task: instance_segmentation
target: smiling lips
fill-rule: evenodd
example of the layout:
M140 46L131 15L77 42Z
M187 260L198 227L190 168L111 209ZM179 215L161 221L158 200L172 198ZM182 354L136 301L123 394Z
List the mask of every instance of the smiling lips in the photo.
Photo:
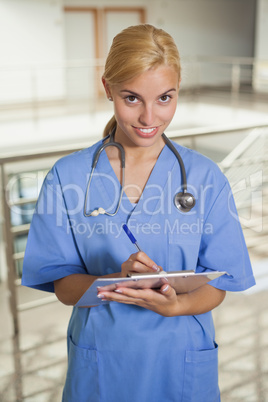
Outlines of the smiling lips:
M146 138L152 137L157 133L158 129L158 127L146 128L142 128L134 127L135 130L139 136Z

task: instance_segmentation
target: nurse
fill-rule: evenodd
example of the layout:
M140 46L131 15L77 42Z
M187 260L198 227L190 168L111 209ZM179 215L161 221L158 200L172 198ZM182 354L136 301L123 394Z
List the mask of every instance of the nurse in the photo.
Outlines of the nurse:
M248 255L228 181L215 164L200 154L174 143L185 165L188 187L196 200L195 205L188 213L177 209L173 202L175 193L182 190L181 169L176 156L166 145L162 135L170 123L176 111L181 75L179 52L171 36L161 29L146 24L126 28L114 38L106 63L102 80L107 97L114 104L114 115L105 130L104 138L91 147L60 159L49 172L43 184L30 229L24 262L22 284L31 287L55 293L62 303L74 306L68 329L68 368L63 395L64 402L205 402L220 401L218 382L218 352L211 311L223 301L226 291L242 291L255 284ZM167 271L182 270L194 270L198 272L227 271L229 275L224 275L190 293L177 295L171 286L164 284L160 290L139 290L120 288L113 292L99 290L100 306L84 308L74 307L79 299L97 277L125 277L129 273L155 272L163 269ZM99 147L108 142L110 133L125 150L125 180L121 199L122 163L118 147L108 147L101 153L92 177L87 198L86 193L93 160ZM143 251L138 253L122 229L125 222L134 234ZM101 207L106 213L92 216L91 212Z

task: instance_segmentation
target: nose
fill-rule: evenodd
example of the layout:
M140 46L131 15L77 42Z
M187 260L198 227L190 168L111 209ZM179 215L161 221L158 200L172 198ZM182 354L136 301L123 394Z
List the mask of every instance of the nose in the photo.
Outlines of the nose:
M143 105L143 107L139 117L139 122L143 125L149 127L151 127L153 124L155 120L155 116L154 112L153 105Z

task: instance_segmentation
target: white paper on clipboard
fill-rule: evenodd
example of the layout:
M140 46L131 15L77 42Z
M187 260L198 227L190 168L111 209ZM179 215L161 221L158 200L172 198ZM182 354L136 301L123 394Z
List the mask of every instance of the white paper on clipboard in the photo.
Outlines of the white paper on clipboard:
M129 277L119 278L100 278L94 281L92 285L89 287L76 304L77 307L86 307L95 306L101 304L109 303L109 301L103 301L97 297L99 287L103 288L109 291L113 291L117 288L124 287L130 287L136 289L143 289L150 288L155 289L160 288L163 284L168 283L175 289L177 294L190 292L227 273L228 272L218 271L196 273L192 271L183 270L185 271L180 271L168 272L162 271L159 273L134 274Z

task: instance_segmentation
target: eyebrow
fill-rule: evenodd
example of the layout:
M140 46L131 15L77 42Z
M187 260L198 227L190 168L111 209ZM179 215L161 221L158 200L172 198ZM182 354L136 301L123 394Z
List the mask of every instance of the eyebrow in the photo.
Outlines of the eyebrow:
M124 89L119 92L121 93L128 93L134 96L139 97L141 96L137 93L133 91L125 89ZM170 92L175 91L176 93L176 89L174 88L172 88L159 95L157 96L159 97L163 96L169 93Z

